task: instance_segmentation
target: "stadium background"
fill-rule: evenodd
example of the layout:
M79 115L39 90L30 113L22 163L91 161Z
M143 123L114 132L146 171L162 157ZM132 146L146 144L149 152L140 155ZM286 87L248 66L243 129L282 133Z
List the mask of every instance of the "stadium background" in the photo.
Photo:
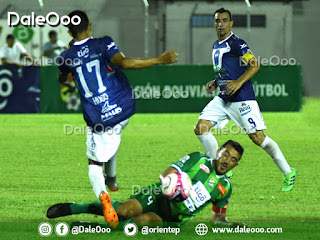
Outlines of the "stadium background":
M266 66L271 75L272 80L291 84L292 94L295 98L284 103L288 112L263 112L268 127L267 134L276 139L291 165L297 166L299 173L297 184L292 192L285 195L279 192L281 177L272 162L241 133L230 133L232 123L228 125L227 134L217 132L219 144L231 137L243 143L246 149L245 162L235 171L233 204L228 211L230 221L276 222L275 226L281 222L288 222L289 235L310 232L310 240L319 235L310 222L319 222L319 191L316 176L319 165L317 161L320 156L317 145L319 128L316 124L320 113L319 105L320 83L316 64L320 51L317 46L320 2L315 0L303 1L251 1L252 5L249 10L244 1L149 1L148 20L146 25L145 8L141 0L44 1L44 7L40 8L37 0L2 0L0 10L0 25L3 29L0 38L0 48L4 45L6 35L15 31L7 26L7 14L10 10L26 16L33 12L42 16L52 11L64 16L74 9L86 10L93 25L93 35L97 37L107 35L112 36L126 56L139 57L160 55L166 49L175 49L179 54L179 62L173 66L154 68L148 71L140 70L127 73L134 84L141 85L136 79L145 77L151 84L161 80L156 71L167 73L178 85L185 80L176 71L198 67L206 70L204 77L196 80L198 85L205 84L210 74L207 70L211 61L211 47L216 38L215 30L208 24L208 16L216 9L222 7L229 8L240 24L233 28L234 32L247 41L256 56L269 60L273 55L283 59L296 59L297 74L293 76L288 75L292 66ZM57 202L68 201L84 202L95 200L88 180L84 147L83 117L78 113L64 114L1 114L0 165L0 224L10 238L14 238L16 229L8 222L13 222L19 226L24 222L38 223L47 221L44 214L47 207ZM211 98L207 96L200 101L194 111L168 111L170 103L164 101L161 106L147 99L141 104L147 109L140 112L172 112L168 114L135 114L124 133L122 146L119 151L118 174L122 190L113 197L123 201L130 194L132 184L145 185L157 180L158 174L173 161L192 151L203 151L192 130L198 116L197 109L201 109ZM8 89L7 80L1 82L1 102L9 99L10 110L0 112L67 112L59 96L59 86L55 81L56 67L29 68L23 70L23 78L19 78L17 70L13 69L12 85L14 96L7 96ZM52 27L32 28L32 38L27 30L22 30L20 37L31 37L23 46L37 59L41 57L41 46L48 41L48 33ZM24 99L31 96L18 89L29 89L34 83L43 90L50 88L47 94L32 91L31 98L35 100L31 105L32 111L25 110L28 104ZM64 26L57 26L58 39L68 43L70 39ZM45 111L38 104L50 94L50 99L46 103L49 109L58 102L58 107L51 111ZM98 217L70 217L65 221L102 221ZM72 125L78 132L68 135L64 133L66 123ZM31 229L19 232L35 239L39 234ZM207 209L195 222L205 222L211 210ZM192 101L183 103L178 99L176 103L186 110ZM277 107L284 97L280 97L270 104ZM247 13L252 14L250 29L247 24ZM195 79L190 77L188 85L192 85ZM273 72L276 67L281 73ZM308 222L303 227L300 222ZM35 75L27 76L28 71ZM265 76L265 81L272 81ZM298 105L293 110L291 105ZM7 67L2 65L0 71ZM263 99L258 100L264 105Z

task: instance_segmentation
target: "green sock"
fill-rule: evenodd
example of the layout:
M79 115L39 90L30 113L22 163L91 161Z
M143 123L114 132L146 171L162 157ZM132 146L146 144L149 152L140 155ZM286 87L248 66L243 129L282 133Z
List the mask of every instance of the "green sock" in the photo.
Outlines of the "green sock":
M70 206L72 214L78 214L85 213L94 214L98 215L103 216L103 210L101 202L95 202L93 203L88 203L82 204L72 203ZM119 201L113 201L112 199L112 205L115 211L121 202Z
M85 213L94 214L98 215L103 216L103 210L101 202L95 202L93 203L88 203L82 204L72 203L70 206L72 214L78 214ZM71 225L76 226L83 226L88 227L89 225L93 226L97 226L98 225L102 227L111 227L106 223L105 223L85 222L75 222ZM126 223L133 222L134 218L135 217L133 217L129 219L124 221L120 221L118 226L117 226L116 230L123 230L123 228ZM112 199L112 205L114 209L117 209L119 205L122 202L118 201L113 201Z

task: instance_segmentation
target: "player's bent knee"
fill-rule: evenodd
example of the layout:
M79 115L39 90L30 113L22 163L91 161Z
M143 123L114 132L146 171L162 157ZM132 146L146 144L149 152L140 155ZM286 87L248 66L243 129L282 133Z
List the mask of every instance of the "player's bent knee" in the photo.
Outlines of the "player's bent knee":
M197 135L201 135L200 132L200 128L199 130L198 126L197 124L194 128L194 133Z
M260 146L264 140L265 138L265 136L263 132L258 132L254 134L250 134L248 135L251 140L257 145Z
M210 122L205 120L199 120L194 128L194 133L197 135L202 135L210 131L210 130L212 126Z
M130 199L126 201L121 203L116 210L119 217L123 219L128 219L132 217L136 216L142 213L142 207L140 203L137 199Z

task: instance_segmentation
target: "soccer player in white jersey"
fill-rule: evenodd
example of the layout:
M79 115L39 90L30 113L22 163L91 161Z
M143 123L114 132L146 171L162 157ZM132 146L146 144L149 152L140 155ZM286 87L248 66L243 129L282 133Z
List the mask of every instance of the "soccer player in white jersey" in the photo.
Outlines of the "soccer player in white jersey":
M245 131L253 142L265 150L271 157L283 174L283 184L282 191L290 191L293 187L297 172L295 169L290 167L276 142L270 138L263 132L266 128L263 118L256 100L252 84L250 80L258 71L260 67L258 62L249 48L247 43L234 34L231 30L233 23L232 16L229 10L222 8L214 12L214 26L218 36L218 40L213 45L212 57L215 76L215 80L208 82L206 86L208 92L211 93L219 86L220 90L219 96L215 96L213 100L208 103L201 113L196 124L194 131L209 156L213 157L218 149L218 144L215 138L210 131L211 127L218 128L223 128L231 118L239 127ZM232 172L228 172L227 176L232 177Z
M22 66L20 59L22 55L26 59L30 61L35 65L39 66L39 64L28 54L26 49L24 48L20 42L15 41L15 39L14 35L10 34L8 34L6 40L6 44L0 51L0 55L1 63L4 65L14 65L20 67Z

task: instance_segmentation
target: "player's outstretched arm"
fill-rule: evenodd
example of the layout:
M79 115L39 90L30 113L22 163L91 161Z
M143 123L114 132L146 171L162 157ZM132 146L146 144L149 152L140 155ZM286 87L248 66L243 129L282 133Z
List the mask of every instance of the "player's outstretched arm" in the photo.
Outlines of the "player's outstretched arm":
M178 54L174 51L176 50L171 50L163 53L161 56L152 58L126 58L122 52L116 54L112 57L111 62L124 69L137 69L144 68L160 64L170 64L178 61Z

